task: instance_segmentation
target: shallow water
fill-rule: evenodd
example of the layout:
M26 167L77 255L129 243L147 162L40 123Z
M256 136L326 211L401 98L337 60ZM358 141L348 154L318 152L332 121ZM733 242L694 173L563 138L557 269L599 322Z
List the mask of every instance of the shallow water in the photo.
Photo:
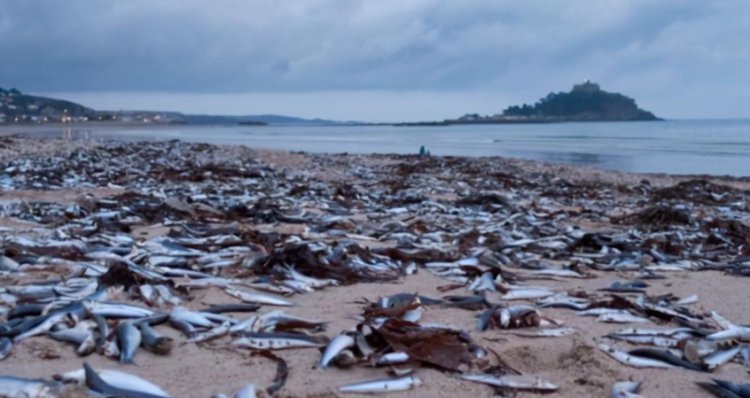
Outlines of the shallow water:
M367 126L113 126L89 126L68 128L43 126L23 127L1 127L0 133L23 132L33 135L58 136L69 139L176 139L223 144L238 144L261 148L314 152L385 153L417 153L423 144L435 155L482 156L501 156L591 166L604 169L632 172L750 176L750 120L683 120L681 121L614 123L573 123L546 125L479 125L415 127Z

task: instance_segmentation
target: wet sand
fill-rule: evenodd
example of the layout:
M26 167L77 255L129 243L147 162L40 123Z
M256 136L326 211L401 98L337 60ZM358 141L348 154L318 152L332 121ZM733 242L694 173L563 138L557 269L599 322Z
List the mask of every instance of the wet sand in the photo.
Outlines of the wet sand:
M574 336L546 339L523 338L492 330L481 333L475 331L477 312L451 308L431 307L425 311L422 321L443 323L467 329L478 343L495 351L517 370L541 376L560 385L560 390L550 396L563 398L608 396L613 383L628 379L645 382L640 395L653 398L696 398L709 396L696 386L695 382L719 378L744 383L748 381L747 368L735 363L726 364L710 375L679 369L636 369L620 364L595 347L602 336L629 326L597 323L595 318L576 316L571 310L543 309L543 313L577 329ZM208 397L219 392L231 396L250 381L262 386L270 384L275 372L275 365L265 358L253 356L248 350L232 349L227 338L204 344L184 344L185 339L171 328L161 326L158 330L180 342L168 357L159 357L140 349L134 359L138 366L124 365L96 354L84 359L98 369L115 369L139 375L158 385L175 397ZM352 302L361 297L373 300L379 296L409 292L437 298L443 295L436 289L448 282L421 270L397 283L363 284L335 287L289 298L295 305L286 311L290 314L330 322L326 334L331 337L358 323L350 317L361 313L362 306ZM696 312L717 311L737 324L750 324L748 279L708 271L664 273L670 278L650 282L649 294L672 294L681 297L697 294L700 300L692 309ZM344 370L334 368L322 370L317 367L321 354L313 348L277 352L287 361L290 371L287 383L277 397L335 397L347 395L336 392L336 388L346 383L387 377L383 369L360 367ZM42 378L79 368L82 361L71 346L43 338L30 338L16 345L12 356L0 363L0 374ZM498 164L508 164L511 170L522 169L530 175L541 172L552 173L569 181L614 184L634 184L647 178L653 186L667 186L689 178L664 175L642 175L602 171L594 169L517 160L495 159ZM345 156L331 156L329 165L323 166L306 155L264 150L226 148L226 153L243 152L276 168L298 173L312 172L322 180L334 181L342 178L349 162ZM444 397L495 397L494 391L487 386L458 380L440 371L421 367L417 373L424 383L421 387L407 393L382 394L382 396ZM110 188L46 191L21 190L1 192L0 200L39 200L69 203L87 192L103 198L113 193ZM591 271L596 278L580 280L533 281L562 291L577 288L592 290L604 287L616 280L629 279L631 274ZM185 306L195 309L211 304L236 303L219 288L193 291L194 298ZM54 140L26 144L24 151L65 151L78 144ZM32 223L5 218L0 223L5 229L2 236L12 235L14 230L28 231ZM135 237L151 237L168 232L168 228L155 228L144 226L132 232ZM358 164L378 164L397 161L381 156L358 156ZM11 159L18 150L18 146L0 151L0 159ZM746 182L733 180L714 180L738 188L746 188ZM245 225L259 230L284 229L283 225ZM53 359L39 359L39 352L50 350L60 356ZM499 302L499 293L488 293L490 302ZM286 233L295 233L295 227L287 227ZM518 393L519 397L535 396L530 393ZM585 233L589 226L580 224Z

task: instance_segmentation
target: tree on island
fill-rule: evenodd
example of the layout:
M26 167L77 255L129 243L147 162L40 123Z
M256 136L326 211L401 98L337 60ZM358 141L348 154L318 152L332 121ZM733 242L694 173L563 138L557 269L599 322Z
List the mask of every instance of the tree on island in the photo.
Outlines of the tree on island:
M562 92L549 94L533 105L511 106L503 111L504 116L528 117L571 118L585 120L609 119L614 120L653 120L657 119L652 113L639 109L636 103L633 99L618 93L611 93L601 90L598 84L587 82L574 86L572 91L568 93Z

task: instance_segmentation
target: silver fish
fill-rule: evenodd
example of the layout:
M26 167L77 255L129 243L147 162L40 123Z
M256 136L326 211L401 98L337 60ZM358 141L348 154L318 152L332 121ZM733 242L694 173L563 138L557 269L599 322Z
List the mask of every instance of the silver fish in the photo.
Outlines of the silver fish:
M564 327L562 328L540 329L534 330L530 330L508 331L503 334L510 334L525 337L552 338L562 337L574 334L578 331L571 327Z
M120 363L133 364L133 358L142 340L140 331L130 322L124 321L117 326L115 330L119 343L120 353Z
M215 326L215 324L203 315L186 309L181 307L174 307L170 313L170 320L178 322L185 322L195 326L211 328Z
M733 359L741 350L741 346L737 346L726 350L719 350L708 356L703 359L703 363L704 363L708 370L713 370L726 363Z
M724 329L732 329L737 327L737 325L728 320L715 311L711 311L711 313L712 319Z
M154 311L139 307L122 304L117 304L103 303L90 301L86 301L82 304L86 310L91 313L106 317L131 318L137 318L148 317L154 315Z
M203 333L199 333L194 336L187 341L193 343L198 343L208 341L216 338L221 337L229 333L232 323L228 322L225 322L219 326L212 329L207 332Z
M750 327L737 326L715 333L709 335L704 338L711 341L728 340L739 340L745 342L750 342Z
M6 337L2 337L1 339L0 337L0 361L1 361L5 359L9 356L11 351L13 347L13 343L10 339Z
M675 305L682 306L694 304L698 303L699 300L697 295L690 295L692 296L685 297L679 300L675 303Z
M138 326L141 332L141 343L143 347L152 352L159 355L165 355L170 352L174 345L174 340L171 338L163 336L150 327L146 322L138 324Z
M265 390L258 387L254 384L248 384L239 390L234 396L234 398L257 398L266 396Z
M459 378L465 380L500 387L518 390L531 390L545 392L555 392L559 387L554 384L535 376L527 375L507 375L498 377L488 374L472 375L460 375Z
M57 383L53 383L43 380L27 379L10 376L0 376L0 396L6 398L56 398L59 396L62 386Z
M86 338L80 344L76 351L79 355L84 356L88 355L94 352L96 348L96 342L93 333L89 332Z
M20 266L20 264L14 260L8 257L4 256L0 256L0 271L9 271L14 272L18 270Z
M233 334L245 331L256 332L260 331L264 323L258 316L250 316L244 320L237 323L230 328L229 332Z
M293 304L289 302L270 296L245 292L230 288L225 289L226 293L247 303L253 303L270 305L283 306L292 306Z
M347 334L340 334L333 339L327 346L325 350L322 355L320 363L320 368L326 369L329 363L342 351L349 348L354 347L355 341L353 337Z
M112 340L106 342L101 349L102 354L106 357L111 358L119 358L120 354L120 350L117 343L116 339Z
M674 368L675 366L664 362L652 359L632 356L613 347L602 344L598 347L613 358L622 363L631 366L638 368Z
M548 297L554 295L554 292L548 290L538 289L532 289L521 288L519 289L514 289L505 294L500 298L503 300L530 300L543 298Z
M620 335L615 334L606 336L614 340L629 342L629 343L643 345L650 345L665 348L678 348L683 340L673 338L649 335Z
M408 353L402 352L394 352L388 354L382 355L375 363L382 366L387 365L399 364L408 361L409 357Z
M327 341L322 338L303 335L284 333L244 333L242 337L234 341L232 345L262 350L278 350L298 348L316 348L326 346Z
M412 375L408 375L400 378L368 381L343 386L338 388L338 392L351 393L382 393L411 390L419 387L423 383L420 379Z
M637 395L638 390L639 390L642 383L640 382L631 382L627 381L625 382L616 382L613 386L611 392L611 398L643 398L639 395Z
M26 332L19 335L14 338L14 342L17 343L27 338L45 333L51 329L55 325L61 322L65 319L66 313L57 313L51 315L39 325Z
M641 317L635 316L629 313L607 313L600 315L597 319L598 322L609 323L647 323L651 321Z
M167 398L171 396L167 392L154 384L138 376L114 370L108 370L104 369L97 372L99 376L108 384L113 387L159 396ZM66 383L85 384L85 369L76 370L53 376L54 380L59 380Z
M599 316L607 314L628 314L630 313L624 310L605 308L595 308L591 309L577 312L577 315L582 316Z

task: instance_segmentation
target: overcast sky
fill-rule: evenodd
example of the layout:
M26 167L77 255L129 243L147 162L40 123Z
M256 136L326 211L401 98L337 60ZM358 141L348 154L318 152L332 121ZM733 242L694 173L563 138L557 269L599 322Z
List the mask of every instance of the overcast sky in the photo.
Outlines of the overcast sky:
M163 109L196 113L239 114L275 113L308 117L377 121L444 119L471 112L493 114L512 104L535 101L551 91L568 91L574 83L591 78L607 90L620 92L636 99L640 106L666 118L750 117L750 0L115 0L0 0L0 86L35 93L68 97L98 109Z

